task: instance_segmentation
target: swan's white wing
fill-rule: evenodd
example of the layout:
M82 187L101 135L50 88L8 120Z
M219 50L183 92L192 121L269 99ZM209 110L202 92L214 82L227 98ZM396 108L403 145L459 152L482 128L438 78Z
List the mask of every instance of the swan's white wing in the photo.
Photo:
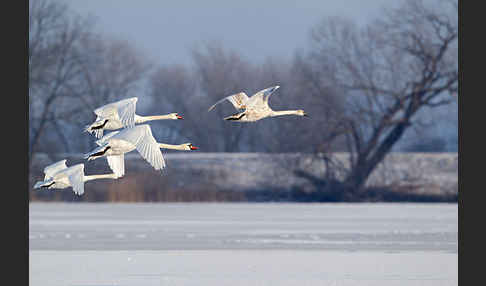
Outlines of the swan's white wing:
M134 98L131 102L122 106L118 108L118 113L120 120L124 126L129 127L133 127L135 124L135 116L136 104L137 98Z
M261 91L263 93L263 97L265 102L268 102L269 98L276 90L277 88L278 90L279 86L277 86L273 87L267 88Z
M45 181L50 178L52 178L54 174L62 170L67 168L66 163L67 160L65 159L60 161L59 161L50 165L45 167L44 170L45 176L44 181Z
M122 155L112 155L106 156L107 161L109 166L113 172L114 173L118 176L116 177L120 177L124 176L125 172L124 159L124 154L120 154Z
M131 128L124 129L115 137L119 139L125 140L135 145L137 150L145 160L146 160L157 170L163 169L166 165L160 149L158 144L153 136L149 125L145 124L137 125Z
M270 96L275 90L279 88L279 86L274 86L276 87L270 87L259 91L253 95L248 99L247 104L248 108L253 109L264 108L268 106L268 101Z
M84 164L81 163L68 168L68 170L66 170L66 174L75 194L80 195L84 194Z
M136 107L137 97L134 97L122 100L105 105L94 110L94 112L98 117L105 118L115 118L119 119L124 126L129 127L133 127L135 123L135 113Z
M103 118L107 118L111 117L115 113L116 113L118 108L122 107L128 104L132 104L136 103L137 99L136 97L131 97L133 98L129 98L110 103L102 106L95 109L94 112L100 119Z
M251 97L252 100L257 100L255 99L263 100L264 98L268 98L271 94L272 92L270 91L274 88L273 87L269 87L271 88L268 88L261 90L257 92L253 95Z
M224 101L225 100L229 100L236 109L243 109L247 108L245 106L247 99L248 101L248 96L243 92L239 92L241 93L234 94L226 97L220 100L213 105L207 110L210 111L218 104Z
M117 118L117 109L114 102L109 104L105 105L94 110L94 112L97 116L96 122L97 120L108 118Z
M100 146L107 142L107 140L115 135L120 131L118 130L116 131L114 131L107 134L103 136L103 137L96 141L94 142L99 146Z

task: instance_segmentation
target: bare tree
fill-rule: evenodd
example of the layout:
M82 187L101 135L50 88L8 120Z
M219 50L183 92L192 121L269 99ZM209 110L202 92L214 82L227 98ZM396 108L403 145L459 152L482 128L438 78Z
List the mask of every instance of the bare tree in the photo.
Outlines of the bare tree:
M55 111L60 100L69 94L67 86L78 78L81 70L77 63L81 55L80 44L89 37L91 29L91 20L70 13L67 6L59 2L44 0L29 1L29 115L30 119L29 130L30 135L29 146L29 162L32 160L32 155L36 150L41 137L49 124L55 121Z
M305 81L305 73L317 76L310 70L303 70L309 68L302 60L296 60L293 64L279 59L268 59L261 64L251 64L236 53L227 51L217 44L209 44L200 49L193 50L195 68L191 69L181 65L163 66L154 73L150 81L151 94L153 101L151 113L161 112L162 108L167 112L179 112L186 115L184 122L164 122L165 129L160 134L164 139L176 141L192 139L194 143L200 145L204 151L247 152L297 152L330 151L330 147L325 146L330 137L335 137L339 135L338 129L343 128L341 123L333 115L343 109L344 104L337 105L340 99L334 96L330 98L317 96L325 87L316 88ZM251 96L254 92L273 85L283 86L272 98L271 105L277 109L289 109L298 106L311 113L312 120L297 118L284 118L276 120L263 120L249 124L241 124L224 121L221 119L235 110L229 103L208 113L206 108L225 96L242 91ZM329 132L313 132L317 129L321 130L329 128ZM155 134L161 129L155 128Z
M458 91L457 38L457 4L453 2L409 0L404 2L399 8L386 10L383 18L361 28L346 20L338 18L328 18L312 30L313 49L306 59L315 70L324 71L319 79L308 76L309 82L324 79L334 86L334 91L341 94L345 98L346 108L338 117L345 125L342 134L348 143L348 150L351 154L349 171L342 183L352 192L359 193L363 188L370 174L414 123L415 116L420 109L433 108L448 104L454 100L451 94Z
M299 136L304 138L304 142L311 143L312 149L305 149L309 152L315 152L326 153L346 150L345 143L341 135L347 129L345 122L340 119L347 107L344 96L335 85L331 78L327 76L330 72L325 65L316 65L313 59L307 58L301 53L297 53L291 68L291 81L294 87L291 92L296 95L293 100L295 104L304 105L311 119L306 122L303 126L304 132Z
M91 123L97 116L92 112L97 107L122 99L135 96L144 97L144 84L152 66L141 53L132 46L129 42L93 33L92 37L88 40L83 42L83 55L78 62L81 71L77 81L69 87L71 103L76 102L75 106L80 108L79 112L70 112L71 116L67 118L73 127L73 131L84 137L84 143L91 142L90 148L94 144L89 136L82 134L82 128L87 124ZM72 107L65 105L63 110L70 111Z
M35 0L30 2L29 11L29 125L30 132L29 151L30 162L34 153L41 150L48 153L53 152L70 151L85 152L83 146L94 144L92 138L82 133L82 128L94 119L93 109L106 103L130 96L138 96L145 78L150 68L144 57L127 42L96 33L93 28L94 19L82 17L70 11L68 5L54 0Z
M82 69L81 82L82 86L78 86L71 91L81 98L83 94L86 105L92 109L110 102L132 96L141 96L143 83L152 67L139 51L137 50L127 41L96 34L90 40L83 43L83 48L86 51L83 58L79 63Z
M200 95L194 75L185 67L181 65L174 65L172 66L163 66L157 69L151 76L149 82L149 90L148 94L151 101L150 107L146 112L154 114L160 114L176 112L183 116L185 120L177 120L176 122L166 121L161 124L163 128L153 127L152 131L157 138L160 138L161 142L165 142L173 144L178 144L182 142L191 142L195 145L202 147L205 150L209 150L211 142L205 124L207 123L206 116L203 106L207 105L205 98Z

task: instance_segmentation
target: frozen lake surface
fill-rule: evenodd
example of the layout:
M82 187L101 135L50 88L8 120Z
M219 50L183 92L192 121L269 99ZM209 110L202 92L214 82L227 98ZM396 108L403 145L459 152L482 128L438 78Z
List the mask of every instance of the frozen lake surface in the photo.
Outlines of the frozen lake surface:
M457 252L458 204L241 204L214 203L142 204L29 203L29 233L30 285L70 285L77 286L126 285L457 285Z

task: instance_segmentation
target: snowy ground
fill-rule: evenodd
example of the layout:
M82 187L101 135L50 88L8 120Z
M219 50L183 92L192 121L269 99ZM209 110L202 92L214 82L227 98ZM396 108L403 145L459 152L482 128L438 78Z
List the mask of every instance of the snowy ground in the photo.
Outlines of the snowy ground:
M111 204L31 203L29 209L30 285L70 285L74 286L127 285L457 285L457 219L458 211L457 204L186 204Z
M327 162L315 154L301 153L208 153L198 152L189 152L168 153L164 155L168 168L164 169L163 178L136 152L125 155L126 167L126 176L115 181L107 180L94 181L87 183L86 189L90 189L97 185L101 191L119 184L127 184L128 188L136 187L128 185L138 178L138 182L148 180L165 185L162 189L183 190L196 192L200 191L205 192L210 188L216 191L237 191L241 192L271 190L277 190L283 193L298 190L308 192L319 191L321 187L316 185L310 180L295 173L303 171L319 178L324 174ZM371 175L367 181L367 185L385 185L390 184L423 185L416 192L424 194L458 194L458 153L409 153L391 152ZM33 161L33 170L37 177L32 182L44 177L43 170L46 165L53 163L57 160L68 159L68 162L78 162L83 161L82 154L55 154L52 160L45 154L37 154ZM87 174L93 174L111 172L105 159L90 161L85 168ZM347 167L349 153L335 153L336 158ZM142 191L153 191L154 187L150 184L137 183L136 188Z

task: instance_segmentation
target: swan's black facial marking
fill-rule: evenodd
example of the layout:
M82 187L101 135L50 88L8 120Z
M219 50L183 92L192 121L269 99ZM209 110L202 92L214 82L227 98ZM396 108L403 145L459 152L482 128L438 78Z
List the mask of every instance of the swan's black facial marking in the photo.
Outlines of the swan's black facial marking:
M104 123L101 125L94 127L91 128L92 130L101 129L105 126L108 121L108 119L105 119Z
M97 156L101 156L106 153L107 150L111 148L110 146L106 146L108 147L106 148L102 151L95 153L89 156L92 157Z

